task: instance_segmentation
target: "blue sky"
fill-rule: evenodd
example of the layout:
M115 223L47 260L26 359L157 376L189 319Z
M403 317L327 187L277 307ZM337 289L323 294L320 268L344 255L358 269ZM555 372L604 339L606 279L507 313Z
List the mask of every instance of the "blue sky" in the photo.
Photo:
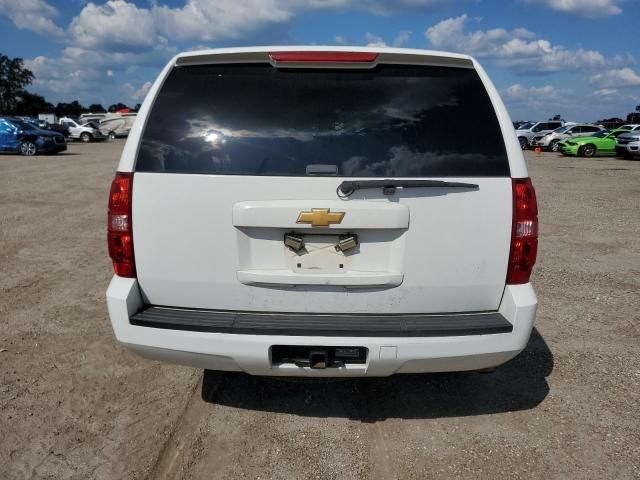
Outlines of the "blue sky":
M166 61L177 52L198 48L273 44L383 45L465 52L479 59L500 91L513 119L543 119L560 112L567 120L593 121L604 117L623 116L640 104L640 0L307 0L118 0L104 1L68 0L0 0L0 53L22 58L37 77L30 90L43 95L51 102L78 100L85 104L123 102L129 104L140 103L153 80Z

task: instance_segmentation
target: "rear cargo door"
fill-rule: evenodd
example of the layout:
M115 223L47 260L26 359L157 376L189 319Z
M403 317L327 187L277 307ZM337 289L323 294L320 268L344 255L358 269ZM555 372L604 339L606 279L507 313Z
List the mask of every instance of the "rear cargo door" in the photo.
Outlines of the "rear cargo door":
M153 105L141 141L134 174L133 203L134 248L140 288L149 304L193 308L274 312L351 313L433 313L497 310L504 287L511 235L512 191L505 146L494 110L479 77L473 69L435 66L379 65L370 69L328 68L277 68L268 63L177 66L171 71ZM359 190L344 192L338 187L350 180L362 182ZM366 181L382 179L398 188L369 187ZM448 183L410 183L406 180L437 180ZM460 124L474 125L474 130L460 130Z

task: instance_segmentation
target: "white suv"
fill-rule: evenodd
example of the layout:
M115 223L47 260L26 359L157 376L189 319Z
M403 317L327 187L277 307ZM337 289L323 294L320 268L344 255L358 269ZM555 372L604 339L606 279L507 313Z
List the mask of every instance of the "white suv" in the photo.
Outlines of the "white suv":
M123 152L109 197L108 244L115 272L107 292L108 309L117 340L145 357L210 369L285 376L384 376L396 373L472 370L493 367L510 360L527 346L538 303L529 279L537 251L537 209L535 195L508 113L487 74L473 58L464 55L405 49L315 47L257 47L190 52L176 56L161 73L144 102ZM461 138L449 125L461 117L478 126Z

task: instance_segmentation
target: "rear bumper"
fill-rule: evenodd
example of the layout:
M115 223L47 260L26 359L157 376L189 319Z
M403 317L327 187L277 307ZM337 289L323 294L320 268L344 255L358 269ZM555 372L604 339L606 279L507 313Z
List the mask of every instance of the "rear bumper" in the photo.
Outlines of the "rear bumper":
M312 314L219 311L147 306L130 318L130 323L137 326L177 330L248 335L263 335L353 337L432 337L481 335L512 332L513 326L499 312L487 312L472 314L426 315Z
M335 328L323 331L263 330L228 333L235 325L245 328L247 323L238 322L236 316L245 314L232 314L233 319L209 316L209 320L222 321L222 326L199 328L188 330L176 329L176 322L187 323L192 314L184 315L179 313L194 311L171 309L170 327L163 325L157 314L161 312L145 308L135 279L130 279L114 276L107 292L107 302L112 325L117 339L128 348L147 358L214 370L241 371L256 375L291 376L385 376L397 373L406 373L471 370L496 366L508 361L524 349L530 336L537 306L537 300L531 284L507 286L498 312L463 315L438 316L441 322L419 321L421 331L409 332L406 326L412 322L402 321L397 334L393 331L399 326L390 322L379 324L381 329L367 334L349 325L341 331ZM351 364L338 368L316 370L291 364L272 365L270 355L272 345L358 346L369 349L366 364ZM251 314L249 320L254 327L260 323ZM450 323L447 329L442 327L447 318ZM302 317L295 315L294 323ZM451 327L461 329L452 332ZM339 319L352 318L331 316ZM202 315L197 323L202 324ZM377 317L371 316L374 324Z

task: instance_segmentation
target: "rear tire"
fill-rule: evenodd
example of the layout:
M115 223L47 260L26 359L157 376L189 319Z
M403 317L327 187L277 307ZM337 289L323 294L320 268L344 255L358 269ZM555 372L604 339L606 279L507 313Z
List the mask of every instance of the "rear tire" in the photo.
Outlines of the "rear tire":
M549 146L549 150L553 152L558 152L559 150L559 140L555 140L551 142Z
M112 141L116 139L116 135L115 132L112 131L108 133L108 139Z
M522 150L524 150L527 148L528 144L528 140L524 137L519 137L518 139Z
M92 136L89 133L85 132L83 133L82 133L80 137L81 141L86 143L91 141L92 140Z
M37 148L35 144L35 143L28 141L20 144L19 150L21 155L26 156L34 156L37 152Z
M594 157L596 155L597 151L595 145L591 144L587 144L579 148L578 154L585 157L590 158Z

